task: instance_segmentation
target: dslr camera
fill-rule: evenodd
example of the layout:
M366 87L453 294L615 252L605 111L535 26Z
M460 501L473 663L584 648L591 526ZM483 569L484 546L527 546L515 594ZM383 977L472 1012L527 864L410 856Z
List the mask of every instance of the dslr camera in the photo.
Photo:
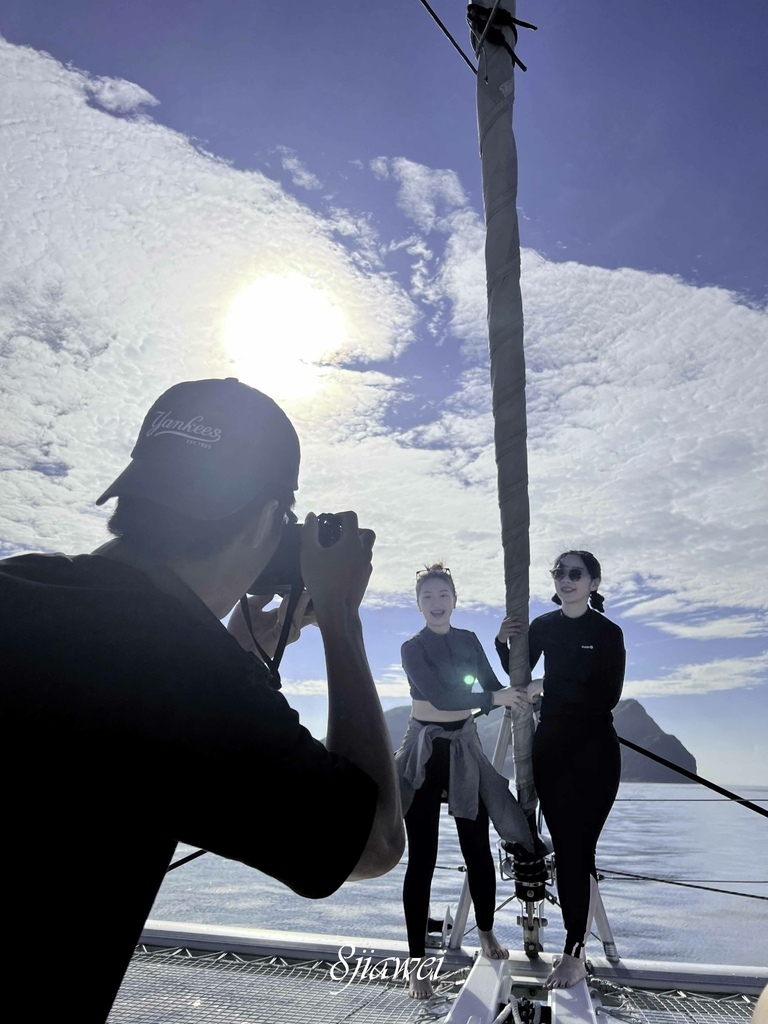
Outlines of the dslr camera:
M301 573L300 557L302 524L295 523L284 526L279 544L272 558L259 576L246 591L249 595L271 594L283 596L293 590L298 593L305 588ZM333 546L341 536L341 518L337 515L328 513L318 515L318 542L324 547Z

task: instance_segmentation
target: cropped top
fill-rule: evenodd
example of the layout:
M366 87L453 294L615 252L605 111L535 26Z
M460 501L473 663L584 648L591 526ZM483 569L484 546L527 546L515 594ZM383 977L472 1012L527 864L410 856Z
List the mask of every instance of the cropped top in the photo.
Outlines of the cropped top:
M427 700L439 710L470 710L478 708L487 713L493 707L492 692L503 688L493 671L477 636L471 631L451 627L448 633L440 634L426 627L401 646L402 666L408 678L412 700ZM481 687L484 693L473 692L472 687L476 681Z
M530 624L528 636L531 670L544 654L544 679L541 718L542 722L563 716L583 719L612 721L612 710L620 699L623 684L626 656L622 631L618 625L592 609L577 618L569 618L559 609L534 619ZM509 649L497 640L496 647L503 667L508 671Z

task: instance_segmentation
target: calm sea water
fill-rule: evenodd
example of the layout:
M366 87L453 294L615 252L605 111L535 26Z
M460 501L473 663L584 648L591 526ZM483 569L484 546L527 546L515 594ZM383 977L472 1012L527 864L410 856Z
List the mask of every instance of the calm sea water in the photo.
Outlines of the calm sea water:
M624 784L600 840L597 863L599 871L620 871L684 881L768 897L768 819L694 785ZM328 900L312 901L297 896L271 879L233 862L207 855L169 874L150 915L157 919L404 940L404 929L400 899L404 862L384 878L348 884ZM768 966L768 902L647 881L604 879L601 892L620 955L625 958L672 959L702 963ZM444 811L437 870L432 890L433 915L456 905L464 876L458 869L462 862L453 821ZM515 920L520 906L515 900L497 914L497 934L510 946L521 949L521 934ZM560 951L564 938L558 907L545 903L548 926L544 931L544 949ZM768 809L768 789L742 787L741 795ZM312 839L297 832L296 842L305 845L307 872L312 870ZM513 893L511 882L497 882L497 905ZM592 940L587 951L601 953L599 942ZM468 933L465 945L476 945L476 932ZM190 850L179 846L178 856Z

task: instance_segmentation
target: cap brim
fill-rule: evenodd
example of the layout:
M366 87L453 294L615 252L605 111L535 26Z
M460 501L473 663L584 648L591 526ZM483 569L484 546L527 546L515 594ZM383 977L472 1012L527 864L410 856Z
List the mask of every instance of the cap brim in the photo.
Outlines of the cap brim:
M250 502L265 481L256 482L247 474L234 475L224 469L219 473L208 471L203 481L197 467L175 462L164 462L134 458L131 462L96 501L96 505L103 505L109 498L124 496L140 497L159 504L187 517L207 521L221 519L233 514ZM292 491L297 488L297 481L287 481L283 483L273 481L277 487Z

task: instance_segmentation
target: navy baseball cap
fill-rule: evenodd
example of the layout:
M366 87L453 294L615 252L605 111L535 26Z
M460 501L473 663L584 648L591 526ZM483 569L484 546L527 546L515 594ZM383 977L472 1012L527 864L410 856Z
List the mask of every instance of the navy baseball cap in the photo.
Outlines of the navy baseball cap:
M291 492L297 488L300 453L299 439L288 417L270 397L232 378L182 382L172 387L155 402L143 423L128 466L96 501L99 506L112 497L126 495L148 499L191 518L210 521L230 516L246 505L267 483Z

